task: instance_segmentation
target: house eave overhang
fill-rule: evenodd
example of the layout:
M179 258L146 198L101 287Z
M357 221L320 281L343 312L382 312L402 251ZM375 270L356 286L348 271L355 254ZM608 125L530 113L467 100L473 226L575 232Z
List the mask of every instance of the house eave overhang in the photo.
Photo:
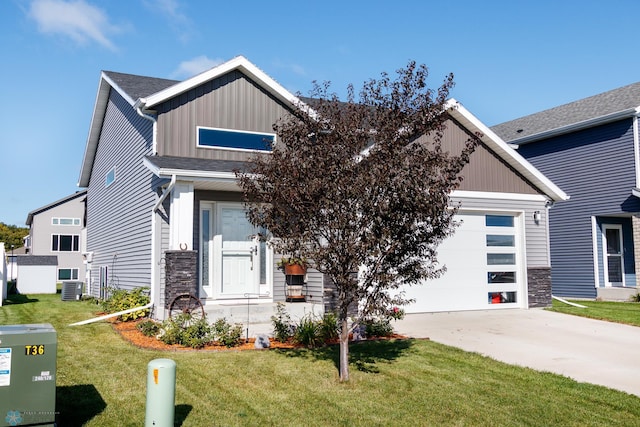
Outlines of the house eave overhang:
M574 123L556 128L514 139L508 142L511 144L518 146L534 142L539 140L562 135L588 128L593 127L636 116L640 113L640 106L638 106L609 114Z
M135 102L129 95L110 79L106 73L102 72L99 83L88 135L82 162L80 174L77 185L80 187L88 187L92 169L102 128L111 89L115 89L127 102L133 106Z
M313 110L298 98L265 73L252 63L242 56L238 56L220 65L186 80L147 97L140 99L137 105L146 109L150 109L177 96L216 78L235 70L238 70L249 77L280 101L292 106L299 107L311 114L314 114Z
M172 179L176 181L194 182L194 188L199 188L208 189L212 188L227 191L241 191L235 172L194 170L171 168L166 168L158 167L146 158L142 160L144 164L154 175L164 179Z
M65 203L75 199L86 195L88 190L82 190L68 196L54 202L29 212L26 221L26 225L30 226L32 224L34 216Z
M569 196L513 149L494 132L480 121L455 99L449 99L446 104L447 112L470 131L482 134L481 140L501 158L521 174L538 188L543 193L553 201L559 201L568 200Z

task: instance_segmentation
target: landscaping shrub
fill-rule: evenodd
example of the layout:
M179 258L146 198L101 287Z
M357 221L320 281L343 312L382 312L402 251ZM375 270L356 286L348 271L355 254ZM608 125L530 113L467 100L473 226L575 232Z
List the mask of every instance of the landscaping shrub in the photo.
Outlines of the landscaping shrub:
M213 332L212 328L207 321L206 317L195 319L191 314L185 313L166 320L161 324L159 340L169 345L178 344L193 348L202 348L207 344L213 341Z
M640 292L632 295L631 294L630 301L635 302L640 302Z
M148 304L150 300L148 293L150 288L140 287L131 290L119 289L114 289L111 293L111 297L102 302L102 308L107 313L114 313L125 310ZM119 316L119 320L126 321L133 320L148 316L150 311L148 308Z
M274 340L281 342L285 342L289 340L293 335L293 327L290 316L286 311L285 304L281 302L278 302L276 308L276 314L270 318L274 327Z
M157 336L160 331L160 325L156 322L150 319L148 319L141 322L136 326L139 331L144 335L148 337L152 337Z
M294 333L294 341L309 348L313 348L321 345L323 341L320 335L320 321L314 319L310 314L300 319L300 321L297 326Z
M321 340L325 343L337 340L339 336L339 329L338 318L336 314L332 312L326 312L322 318L318 326L318 333Z
M387 337L393 335L393 327L388 319L368 319L363 322L365 327L365 331L366 337Z
M241 324L230 325L225 318L222 318L213 323L212 329L213 337L218 343L227 347L232 347L236 346L240 343L243 329Z

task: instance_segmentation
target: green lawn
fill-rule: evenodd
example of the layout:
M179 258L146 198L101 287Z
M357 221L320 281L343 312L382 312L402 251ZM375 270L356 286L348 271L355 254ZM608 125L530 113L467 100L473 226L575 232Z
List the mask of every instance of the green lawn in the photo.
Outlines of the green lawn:
M630 302L583 301L570 301L588 307L586 308L575 307L553 299L553 306L548 310L558 312L586 317L613 322L627 324L636 326L640 326L640 303Z
M0 324L37 323L52 323L58 332L57 408L60 426L140 426L144 424L147 362L157 358L172 358L177 364L176 425L189 426L275 425L280 426L436 426L445 425L468 426L537 426L638 425L640 421L640 398L598 386L575 382L560 376L507 365L490 359L425 340L401 340L363 343L351 346L352 380L344 385L338 382L337 349L206 352L161 352L138 349L127 343L106 322L70 328L69 323L92 317L98 306L86 302L61 302L58 294L14 298L14 303L0 307Z

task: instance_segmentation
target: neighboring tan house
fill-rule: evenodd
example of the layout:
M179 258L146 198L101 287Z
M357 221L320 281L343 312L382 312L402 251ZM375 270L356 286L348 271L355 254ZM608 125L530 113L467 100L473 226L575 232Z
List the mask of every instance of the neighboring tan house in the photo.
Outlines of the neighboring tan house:
M520 154L571 195L571 199L554 207L550 214L550 243L552 270L552 287L554 295L570 297L614 299L627 299L638 291L640 260L640 155L638 117L640 113L640 82L500 124L491 128L504 140L517 146Z
M243 168L251 155L266 150L264 139L277 139L272 124L290 112L298 99L242 56L182 82L105 71L101 74L78 186L87 188L87 250L91 255L91 294L101 297L109 287L131 288L149 286L156 316L162 318L176 292L195 293L209 309L232 305L247 307L248 299L270 311L276 302L287 300L285 277L276 267L277 255L255 238L258 231L247 220L234 170ZM449 271L441 278L409 291L418 301L407 312L509 308L548 305L551 300L550 290L547 224L547 207L568 197L455 100L451 100L444 146L458 150L472 133L482 132L482 142L465 168L463 185L451 198L462 205L457 218L464 221L454 236L443 244L439 255ZM306 302L290 304L307 305L309 310L322 310L331 292L319 272L309 271L306 277Z
M55 273L55 278L58 282L68 280L85 280L85 267L83 254L86 246L85 227L85 207L87 191L82 190L42 207L29 212L25 223L29 228L29 234L25 239L25 245L28 255L21 255L21 257L37 256L57 256L57 267ZM23 261L22 265L32 265L32 262ZM19 286L22 279L18 277ZM49 260L46 265L50 265Z

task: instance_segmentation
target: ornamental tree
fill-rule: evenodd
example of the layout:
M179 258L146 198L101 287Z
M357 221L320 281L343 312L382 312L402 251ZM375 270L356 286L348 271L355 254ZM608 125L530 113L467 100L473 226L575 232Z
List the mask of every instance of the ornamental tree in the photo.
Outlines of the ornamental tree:
M315 84L308 98L273 127L278 137L271 154L253 159L248 170L238 175L247 205L249 219L255 225L269 230L276 252L307 259L311 267L324 274L335 284L340 332L340 380L348 380L348 336L363 318L392 315L393 307L409 304L401 288L439 277L445 269L437 263L437 246L454 231L456 207L452 205L448 195L461 183L461 172L478 142L478 137L471 137L459 153L448 153L441 148L441 141L448 117L446 101L453 84L453 75L449 74L437 90L427 88L428 68L410 61L393 79L384 72L380 78L365 82L357 97L352 85L348 86L346 102L329 92L329 84Z

